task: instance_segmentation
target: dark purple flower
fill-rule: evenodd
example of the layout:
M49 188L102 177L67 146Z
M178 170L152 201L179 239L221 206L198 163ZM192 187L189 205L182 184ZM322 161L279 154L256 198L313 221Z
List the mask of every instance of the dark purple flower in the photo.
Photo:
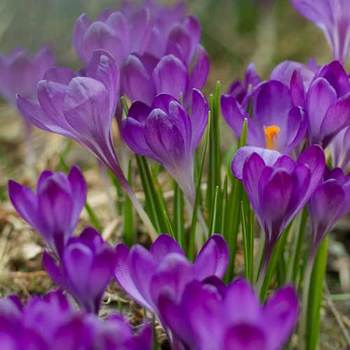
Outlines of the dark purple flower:
M159 302L160 313L166 325L187 349L213 350L217 349L228 350L232 349L239 350L279 350L286 343L296 324L299 312L298 300L294 288L288 286L280 289L272 295L264 305L260 305L259 301L252 287L244 279L237 279L221 291L209 284L205 284L195 281L187 285L179 301L175 301L162 293Z
M234 97L240 104L244 103L249 96L252 92L255 87L261 82L261 77L257 74L256 69L254 64L251 64L247 67L243 81L237 80L232 83L227 91L227 95Z
M232 162L232 171L235 176L243 181L244 187L254 211L265 234L266 238L265 243L267 260L274 245L283 231L300 210L303 208L321 181L325 167L325 158L323 150L318 145L312 145L300 155L296 161L285 155L282 155L277 152L253 147L244 147L238 150Z
M86 228L78 238L71 238L65 247L62 256L58 261L48 253L44 253L43 263L46 270L57 285L69 292L76 300L82 309L88 312L97 313L104 293L113 275L116 263L116 255L114 251L108 244L104 242L100 234L92 228Z
M350 161L350 125L340 131L333 139L329 147L332 152L333 167L341 167L344 171L348 170L349 165Z
M258 85L249 97L249 104L246 98L241 105L235 97L228 95L222 96L221 101L222 112L226 121L238 137L241 132L244 120L248 120L248 133L247 144L253 146L261 147L280 151L282 153L290 153L302 140L305 136L307 125L303 110L299 107L294 106L289 88L285 85L278 81L271 80ZM250 115L248 110L252 110Z
M34 99L36 96L36 88L37 82L43 78L45 72L54 65L54 59L49 49L43 48L34 56L22 49L16 49L6 56L4 55L0 55L0 93L8 102L14 106L16 106L16 95L19 94L24 97L30 99Z
M291 2L297 11L302 15L314 23L323 30L329 44L333 50L333 58L345 62L346 62L349 53L350 37L350 4L348 0L320 0L316 1L312 0L291 0Z
M350 82L347 73L341 64L337 61L334 61L329 64L322 67L314 78L306 94L306 111L308 119L309 128L308 132L309 136L309 142L321 144L325 148L339 131L350 124Z
M8 186L9 196L13 205L22 218L30 224L44 239L49 248L54 251L57 255L61 255L64 246L74 231L77 225L81 211L85 205L87 188L85 181L80 171L77 167L72 167L68 175L59 172L55 173L47 170L43 172L38 180L35 193L30 189L20 184L10 180Z
M120 286L136 301L153 312L157 312L159 294L164 293L176 300L180 298L183 290L188 283L193 280L203 280L208 277L212 276L223 277L228 261L228 250L225 242L222 237L218 235L214 235L208 240L199 253L193 263L188 261L184 253L175 240L167 235L164 234L159 236L149 249L149 251L139 245L133 246L130 250L126 245L122 244L117 245L117 263L115 271L115 276Z
M208 121L208 105L203 95L197 90L193 90L192 101L192 112L190 117L182 105L172 96L163 94L158 96L154 99L153 104L149 106L141 102L135 102L131 107L129 111L128 116L122 123L122 134L125 141L132 150L136 153L153 159L163 165L179 184L192 203L194 199L193 166L194 153L201 139Z
M343 172L340 168L335 168L334 170L325 172L325 175L323 180L316 189L310 199L309 204L309 209L312 226L312 248L311 255L316 254L318 245L326 234L329 233L338 220L348 213L350 212L350 175L345 176Z
M78 349L85 350L97 349L102 350L118 350L122 349L139 350L151 350L152 336L151 328L146 324L135 334L130 326L122 316L115 314L111 315L105 320L98 319L96 315L83 313L75 310L65 295L61 292L53 292L41 297L33 297L23 306L12 298L6 298L0 299L0 349L5 350L21 350L25 349L42 350L74 350Z

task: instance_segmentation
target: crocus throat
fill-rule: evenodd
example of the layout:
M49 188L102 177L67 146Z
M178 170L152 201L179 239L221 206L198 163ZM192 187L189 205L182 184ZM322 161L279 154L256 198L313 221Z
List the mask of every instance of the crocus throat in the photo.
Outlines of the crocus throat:
M276 144L278 136L280 132L280 127L279 127L276 125L272 125L264 127L265 141L265 147L272 150L276 149Z

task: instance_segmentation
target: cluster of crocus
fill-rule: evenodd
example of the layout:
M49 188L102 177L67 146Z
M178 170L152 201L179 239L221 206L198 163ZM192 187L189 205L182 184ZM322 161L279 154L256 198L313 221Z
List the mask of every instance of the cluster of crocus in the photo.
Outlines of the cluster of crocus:
M44 171L38 181L36 193L34 193L28 188L13 181L9 181L9 196L18 213L42 236L48 249L44 254L43 264L45 268L55 283L73 296L82 309L91 313L98 313L103 294L113 276L116 260L116 253L102 238L100 234L92 228L85 228L79 237L73 237L81 212L86 200L86 184L82 175L77 167L73 167L67 176L62 173L53 173L49 171Z
M136 335L125 319L120 314L110 314L107 319L102 320L91 314L87 314L76 310L67 297L60 290L46 294L42 297L32 297L24 306L17 297L12 296L0 299L0 339L1 349L8 350L21 350L25 349L42 350L74 350L78 349L85 350L118 350L122 349L139 350L150 350L152 343L152 335L151 328L147 325L142 326Z
M76 22L73 38L73 44L79 56L83 62L88 63L95 49L102 49L108 51L116 61L121 71L121 91L133 101L137 100L149 104L157 94L164 93L170 94L176 98L183 98L187 101L191 95L192 88L202 88L206 81L209 69L209 64L206 52L200 45L200 25L194 17L185 17L182 6L177 5L173 8L160 7L148 2L142 7L129 5L122 8L120 12L105 11L93 23L84 13Z

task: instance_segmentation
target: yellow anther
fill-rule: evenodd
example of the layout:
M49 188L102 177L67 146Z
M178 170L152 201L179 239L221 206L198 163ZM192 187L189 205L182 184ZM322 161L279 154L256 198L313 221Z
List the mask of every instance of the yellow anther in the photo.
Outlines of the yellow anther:
M280 127L279 127L276 125L272 125L264 127L265 141L265 147L268 149L276 149L276 144L278 136L280 132Z

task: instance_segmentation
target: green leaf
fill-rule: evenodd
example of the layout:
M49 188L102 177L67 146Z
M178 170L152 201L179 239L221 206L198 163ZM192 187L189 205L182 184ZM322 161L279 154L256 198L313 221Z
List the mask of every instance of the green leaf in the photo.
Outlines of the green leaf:
M217 82L214 94L211 94L209 98L210 107L209 122L209 156L208 177L207 182L206 205L209 214L211 213L215 192L217 187L221 188L221 146L220 139L221 141L220 128L220 105L221 83Z
M190 260L194 258L195 250L195 243L198 211L200 207L201 191L201 183L206 155L208 147L209 139L208 128L205 138L205 143L202 152L200 164L197 174L195 202L193 208L191 223L189 234L187 254Z
M155 178L152 173L147 161L145 157L137 156L136 157L142 184L145 195L145 202L146 210L153 224L158 232L168 233L174 236L174 232L167 211L164 199L159 188L159 186Z
M246 195L244 195L241 204L242 229L243 240L244 258L244 262L245 278L253 283L254 275L254 218L252 210L250 209L250 205Z
M124 218L123 222L124 226L123 231L124 238L124 242L129 246L130 246L136 243L136 233L134 219L134 212L132 203L129 198L125 198L125 201L123 209L124 209ZM131 187L132 183L132 165L130 160L128 168L128 181Z
M306 338L307 350L313 350L317 349L319 340L320 330L320 313L321 303L323 295L323 289L327 263L329 240L328 235L321 243L318 252L316 256L315 261L312 272L310 284L308 300L307 313Z
M175 234L176 239L179 244L181 247L185 248L185 229L184 206L184 197L183 193L180 188L177 184L178 183L174 182L174 189L173 212L173 226Z

